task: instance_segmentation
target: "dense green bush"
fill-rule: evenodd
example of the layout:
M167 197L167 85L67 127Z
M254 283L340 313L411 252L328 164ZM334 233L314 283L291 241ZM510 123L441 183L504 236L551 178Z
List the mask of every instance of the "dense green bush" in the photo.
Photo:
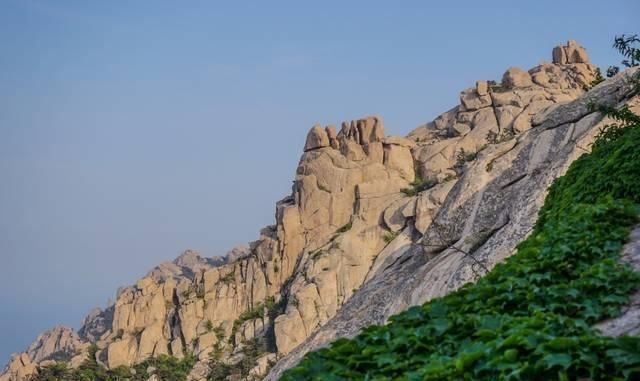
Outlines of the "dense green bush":
M640 276L628 266L619 263L619 254L632 226L638 222L640 195L640 123L628 126L609 128L599 137L590 154L586 154L573 163L566 175L555 181L549 192L532 235L518 246L517 253L476 283L466 285L456 292L394 316L387 325L370 327L351 340L341 339L326 348L307 354L300 364L283 375L282 380L571 380L582 378L594 380L620 380L640 377L640 337L613 338L600 336L591 326L597 321L618 315L628 299L629 294L640 286Z

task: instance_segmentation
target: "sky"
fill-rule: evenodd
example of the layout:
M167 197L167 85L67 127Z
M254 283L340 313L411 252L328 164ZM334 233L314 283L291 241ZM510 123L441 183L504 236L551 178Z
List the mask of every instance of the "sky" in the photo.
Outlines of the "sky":
M175 258L185 249L195 249L205 256L222 255L233 246L257 239L260 227L274 223L275 202L289 194L307 131L316 123L332 124L373 114L383 116L387 133L403 135L457 104L459 92L481 79L498 79L510 65L528 69L551 58L551 48L572 38L586 47L594 63L605 68L621 60L610 44L617 33L639 33L636 17L640 12L640 1L587 1L298 1L142 1L0 0L0 364L13 352L24 350L41 331L60 324L77 328L90 308L107 305L119 286L131 284L158 263Z

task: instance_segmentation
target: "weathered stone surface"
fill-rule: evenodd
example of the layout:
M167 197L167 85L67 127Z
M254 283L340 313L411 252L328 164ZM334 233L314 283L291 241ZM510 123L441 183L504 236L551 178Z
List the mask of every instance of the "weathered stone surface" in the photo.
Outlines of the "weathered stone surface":
M112 342L108 347L108 352L107 356L108 360L108 366L111 368L115 368L122 365L128 366L133 364L136 359L137 343L134 336L127 335L121 339L118 339Z
M381 263L375 260L375 273L367 275L367 281L339 310L333 319L316 330L305 341L279 361L265 380L275 380L282 371L296 363L301 356L308 351L322 346L338 337L352 337L363 327L374 324L384 324L388 317L414 305L448 293L480 275L474 265L475 261L469 259L457 249L468 250L474 248L473 256L490 268L512 254L516 245L530 232L551 182L566 171L571 162L584 152L581 147L588 147L601 127L609 121L596 114L583 114L583 108L589 93L582 98L545 112L545 118L554 128L532 128L515 139L485 146L458 180L452 181L453 186L434 202L427 197L444 183L420 194L416 203L416 227L424 232L419 244L408 243L386 253ZM451 145L459 145L460 140L447 139L440 142L414 148L416 160L428 161ZM631 102L623 85L614 78L602 85L601 93L624 102ZM541 107L536 101L531 101L532 108Z
M337 134L335 126L331 125L325 128L327 135L328 139L329 137L330 146L335 149L339 149L339 142L337 138Z
M404 228L406 223L407 217L405 213L405 209L407 205L413 202L415 206L415 199L406 199L402 198L390 204L385 210L383 214L383 219L385 224L387 228L393 232L396 232Z
M556 107L549 113L540 113L532 118L532 125L545 129L555 128L559 126L579 120L591 112L589 105L596 102L602 105L614 106L626 98L632 90L631 79L633 75L637 72L638 68L631 68L607 81L607 85L598 86L585 94L574 102L567 104L561 104Z
M487 107L492 104L492 100L489 94L480 95L475 89L467 89L461 93L460 99L461 103L466 111L471 111Z
M207 381L211 369L209 366L209 360L201 360L196 363L187 377L187 381ZM163 381L165 380L160 380Z
M0 376L0 381L24 381L26 380L37 371L37 366L34 364L26 353L20 354L14 354L6 368Z
M531 122L531 118L548 107L554 104L554 102L547 100L543 100L530 103L515 119L512 126L514 131L517 133L521 133L529 130L532 126Z
M293 309L275 319L275 330L276 342L278 349L281 353L287 353L294 349L297 345L305 340L309 333L299 328L304 327L302 318L299 311L297 309Z
M476 91L480 96L487 95L488 93L488 85L487 81L477 81L476 84Z
M455 123L452 128L454 137L455 136L464 136L470 132L471 131L471 127L467 124L463 123Z
M113 306L110 306L104 310L96 308L90 311L83 321L82 326L78 332L78 336L85 341L94 342L96 341L109 330L112 324L114 310Z
M436 130L448 130L452 126L455 121L456 116L460 110L459 106L457 106L440 115L433 120L433 125ZM471 89L466 91L471 92Z
M408 181L413 181L415 177L413 158L410 149L404 146L390 144L384 146L384 158L385 156L384 164L388 169L397 171L402 178Z
M304 148L304 152L316 149L330 146L329 137L326 130L319 125L314 125L311 129L308 134Z
M565 46L558 46L553 49L552 56L554 64L566 64L585 63L589 63L590 61L585 49L577 44L576 40L569 40Z
M343 139L340 140L340 146L341 152L348 160L355 161L361 161L365 159L366 155L362 146L356 142L352 140Z
M141 334L136 361L140 361L152 356L155 354L168 353L168 343L163 334L163 322L159 320L158 321L144 329Z
M32 362L38 363L54 357L64 359L68 359L75 354L75 351L81 347L82 343L78 335L72 329L62 326L58 326L40 335L28 348L27 353Z
M383 145L396 145L409 148L413 148L417 145L416 144L415 142L409 139L397 136L388 136L382 140Z
M508 106L496 107L495 112L500 130L503 131L511 129L513 123L516 118L522 111L522 109L516 106L506 105Z
M362 145L381 141L384 137L384 127L382 119L377 116L370 116L365 118L342 123L342 128L339 135L358 144Z
M527 87L533 85L532 80L530 74L523 70L519 68L515 67L510 67L504 74L502 79L502 83L510 88Z
M420 194L417 198L415 210L415 229L422 234L426 234L425 233L431 224L436 214L442 205L446 197L456 182L455 180L440 184Z
M201 381L206 378L208 357L213 347L220 344L224 361L238 361L243 343L273 331L280 356L290 353L271 374L276 374L305 351L338 336L355 334L364 324L383 323L388 316L408 306L445 293L474 278L472 266L451 247L477 240L479 228L495 232L486 243L480 243L478 252L491 266L510 254L510 249L530 224L548 183L580 153L571 144L587 144L602 117L585 110L588 101L601 97L612 106L627 100L625 73L598 86L580 99L584 84L590 83L595 69L574 49L565 64L542 64L526 72L510 70L503 87L491 87L483 80L461 94L460 104L412 131L406 138L385 135L382 119L374 116L344 122L338 134L333 126L314 126L309 134L297 169L292 193L276 204L276 223L261 230L258 239L221 257L205 258L189 249L174 261L162 263L133 285L119 290L115 303L103 311L95 310L88 316L72 345L45 346L45 338L18 361L12 361L14 371L27 372L46 359L48 353L73 348L72 364L78 364L90 342L99 347L97 358L110 366L131 364L165 353L180 357L189 352L197 354L199 361L188 379ZM240 315L284 298L279 317L262 311L261 317L239 321ZM409 198L401 190L417 177L436 181L438 185ZM265 361L275 354L263 354L254 374L266 372ZM509 140L511 130L518 135ZM8 381L6 371L0 381Z
M552 55L552 62L555 64L566 64L567 62L567 58L565 50L562 46L557 46L553 48Z
M249 371L249 375L258 378L265 376L269 369L272 363L275 363L276 359L276 355L272 353L266 354L260 357L256 360L256 366Z

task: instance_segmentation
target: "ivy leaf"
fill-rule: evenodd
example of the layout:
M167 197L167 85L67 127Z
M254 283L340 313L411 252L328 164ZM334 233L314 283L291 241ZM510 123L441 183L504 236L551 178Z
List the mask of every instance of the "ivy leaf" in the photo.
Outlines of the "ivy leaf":
M446 332L449 327L449 321L445 318L439 318L431 320L431 324L435 331L436 335L440 336L441 335Z
M546 369L550 369L556 366L560 366L564 369L568 369L571 364L572 358L569 354L565 354L559 353L561 354L549 354L543 357L542 362L546 365Z

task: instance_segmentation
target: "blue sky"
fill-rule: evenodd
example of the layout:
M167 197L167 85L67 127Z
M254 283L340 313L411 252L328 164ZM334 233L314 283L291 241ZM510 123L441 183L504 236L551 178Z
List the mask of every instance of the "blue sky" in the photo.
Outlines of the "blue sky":
M479 79L499 79L507 66L529 68L550 57L552 47L571 38L586 46L593 62L604 67L620 60L610 46L614 34L640 32L635 18L640 12L638 1L473 1L441 2L413 1L229 2L5 0L0 5L0 360L3 364L11 352L22 350L43 330L59 323L77 327L88 309L105 304L119 286L129 284L159 262L177 257L183 249L193 248L208 256L222 254L234 245L256 239L260 227L274 222L274 202L288 194L307 131L314 123L333 124L370 114L382 115L388 133L404 134L456 104L459 92Z

